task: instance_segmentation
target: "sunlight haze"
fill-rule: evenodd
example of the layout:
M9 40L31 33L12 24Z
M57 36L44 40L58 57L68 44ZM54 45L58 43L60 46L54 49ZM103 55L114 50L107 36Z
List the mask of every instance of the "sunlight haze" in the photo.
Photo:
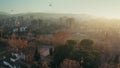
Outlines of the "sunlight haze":
M115 18L120 18L120 0L0 0L0 11L6 12L14 14L19 13L37 12L41 12L54 13L73 13L78 14L76 13L81 14L89 14L102 17Z

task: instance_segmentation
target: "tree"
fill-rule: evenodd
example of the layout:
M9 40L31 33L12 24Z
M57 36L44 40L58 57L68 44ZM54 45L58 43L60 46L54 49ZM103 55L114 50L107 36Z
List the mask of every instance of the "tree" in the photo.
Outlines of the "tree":
M64 45L70 37L71 36L71 32L67 31L59 31L54 34L53 43L55 45L61 44Z
M17 39L16 40L16 36L12 37L12 38L8 40L9 45L13 47L18 49L22 49L28 47L28 43L27 40Z
M115 64L119 64L119 58L120 56L119 55L115 55L115 57L113 61Z
M74 40L68 40L66 44L64 45L60 45L56 46L54 52L53 57L53 61L54 63L52 64L56 66L59 67L61 62L63 62L64 59L69 58L69 56L73 49L75 44L76 44L76 41Z
M93 40L87 39L83 39L82 41L81 39L80 45L84 46L88 46L86 47L93 45L94 41L93 43Z
M31 65L31 68L39 68L39 65L34 63L34 64Z
M49 48L49 54L52 55L53 55L53 48Z
M56 47L54 51L53 60L55 67L58 66L59 66L59 65L68 55L68 51L67 51L65 46L61 45L60 45Z
M41 56L38 50L38 49L37 45L35 51L33 58L35 62L34 61L32 67L35 68L40 68L41 66Z
M93 43L93 41L88 39L85 39L81 41L80 44L80 48L73 51L72 50L71 56L70 54L71 59L75 60L79 62L83 68L89 68L87 67L92 68L98 68L101 63L100 60L101 52L99 50L95 49L92 47Z
M72 51L75 46L77 42L74 40L67 40L67 43L66 44L68 48Z
M42 68L49 68L48 63L44 61L43 63L42 61Z
M40 53L38 52L38 48L36 47L34 55L34 60L38 62L41 60Z
M79 62L78 62L75 60L65 59L61 64L61 68L80 68L80 66Z

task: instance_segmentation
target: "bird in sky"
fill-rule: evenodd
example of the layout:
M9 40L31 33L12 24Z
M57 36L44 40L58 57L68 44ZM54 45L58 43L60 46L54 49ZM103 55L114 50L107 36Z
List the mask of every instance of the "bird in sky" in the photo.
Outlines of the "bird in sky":
M11 9L10 11L13 12L15 10Z
M49 6L52 7L52 4L50 2Z

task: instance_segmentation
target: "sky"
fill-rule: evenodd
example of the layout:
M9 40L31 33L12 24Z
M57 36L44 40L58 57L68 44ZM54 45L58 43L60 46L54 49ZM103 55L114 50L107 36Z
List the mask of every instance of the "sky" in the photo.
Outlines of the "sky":
M92 15L105 17L112 18L120 18L120 0L0 0L0 11L2 11L10 13L20 13L35 12L40 12L55 13L68 13L83 14L88 14Z

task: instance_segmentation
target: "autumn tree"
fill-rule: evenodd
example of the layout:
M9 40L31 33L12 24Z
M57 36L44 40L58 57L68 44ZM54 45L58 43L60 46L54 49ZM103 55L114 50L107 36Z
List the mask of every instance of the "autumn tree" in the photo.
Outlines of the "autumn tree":
M42 63L42 68L49 68L48 63L44 61Z
M64 60L61 64L61 68L81 68L79 62L75 61L77 60L64 59Z
M67 39L68 41L71 35L72 34L68 31L58 31L60 32L56 32L54 35L53 42L54 45L63 44L64 45L67 41Z
M28 45L28 44L27 40L15 39L9 39L8 41L10 45L11 46L15 48L22 49L27 47Z

